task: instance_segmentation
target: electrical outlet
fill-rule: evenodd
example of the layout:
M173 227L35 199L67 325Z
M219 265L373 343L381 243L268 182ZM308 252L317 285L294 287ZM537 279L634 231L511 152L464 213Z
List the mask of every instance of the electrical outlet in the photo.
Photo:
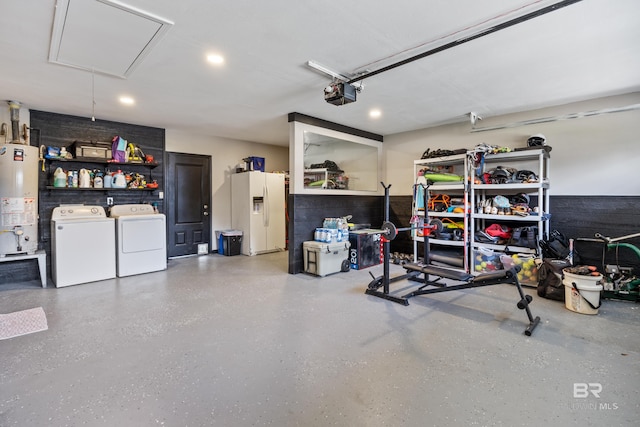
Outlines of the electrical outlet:
M163 191L159 191L158 194L159 199L164 199L164 193Z
M106 200L107 206L112 206L114 204L113 197L107 197Z

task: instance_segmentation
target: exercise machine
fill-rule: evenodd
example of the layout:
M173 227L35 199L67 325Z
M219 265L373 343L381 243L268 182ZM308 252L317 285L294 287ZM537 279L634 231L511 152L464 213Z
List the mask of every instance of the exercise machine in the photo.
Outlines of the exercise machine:
M517 276L520 266L516 266L509 270L500 270L475 276L469 273L449 269L429 264L429 236L435 227L427 224L428 212L427 203L428 185L421 184L424 188L425 205L425 224L421 226L415 226L399 228L389 221L389 189L391 185L386 186L382 181L381 184L385 190L384 209L384 222L379 230L382 234L384 247L383 270L383 275L378 277L373 276L364 293L407 306L410 298L421 295L508 283L515 285L520 297L516 307L526 311L529 323L523 334L530 336L540 321L539 317L534 318L529 307L533 298L529 295L525 295ZM424 263L415 262L403 264L406 274L390 277L389 266L390 243L400 231L411 231L419 228L423 229L424 241ZM394 295L390 290L390 285L401 280L410 280L418 283L417 289L402 295ZM446 284L442 279L446 279L459 283L451 285ZM436 276L432 280L431 276Z

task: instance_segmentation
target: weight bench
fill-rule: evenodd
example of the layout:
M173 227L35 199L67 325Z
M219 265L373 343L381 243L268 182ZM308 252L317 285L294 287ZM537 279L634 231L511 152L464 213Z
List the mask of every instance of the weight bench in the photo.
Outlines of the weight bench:
M530 336L540 321L539 317L533 317L530 310L529 305L533 298L529 295L526 296L516 275L522 267L516 266L509 270L499 270L474 276L472 274L427 264L411 263L404 264L405 274L390 278L389 269L389 259L390 243L389 239L384 239L384 256L383 275L376 278L370 273L373 280L369 283L365 293L374 296L385 299L407 306L410 298L420 295L494 285L506 283L515 285L521 299L517 303L517 307L526 311L529 323L523 334ZM417 290L398 296L390 294L390 284L405 279L421 283ZM389 197L389 186L382 184L385 189L385 222L388 221ZM428 260L428 236L425 236L425 260ZM460 284L448 285L440 280L447 279L461 283ZM437 276L433 281L430 276Z
M524 332L529 337L540 321L539 317L534 318L530 311L529 304L532 300L531 295L525 295L516 275L521 266L516 266L509 270L500 270L475 276L467 273L450 270L436 266L413 263L408 263L403 266L407 272L407 274L389 279L385 285L384 277L374 279L364 293L405 305L409 305L409 299L415 296L494 285L506 283L516 285L520 298L516 307L525 310L530 323ZM406 279L423 283L417 289L400 296L395 296L389 293L388 283ZM440 279L447 279L463 283L459 284L449 285L442 283ZM430 280L429 275L437 276L436 280ZM384 287L383 292L378 289ZM424 275L422 279L418 277Z

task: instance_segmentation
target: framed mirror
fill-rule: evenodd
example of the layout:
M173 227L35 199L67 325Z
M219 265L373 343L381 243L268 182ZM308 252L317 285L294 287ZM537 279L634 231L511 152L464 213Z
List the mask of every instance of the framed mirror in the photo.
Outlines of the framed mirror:
M381 175L381 156L382 146L381 142L350 134L294 121L291 125L290 144L290 192L294 194L363 194L370 195L379 193Z

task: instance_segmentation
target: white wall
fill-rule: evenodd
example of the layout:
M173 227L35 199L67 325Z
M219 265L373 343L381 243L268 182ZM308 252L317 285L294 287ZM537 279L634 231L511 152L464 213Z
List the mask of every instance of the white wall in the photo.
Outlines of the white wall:
M467 122L386 136L383 145L385 183L393 185L390 191L392 195L410 195L413 182L413 160L418 159L426 149L470 149L481 143L515 148L526 146L527 137L540 132L546 136L548 144L552 147L550 175L551 181L551 195L640 195L640 109L596 116L482 132L471 133L471 123ZM578 103L485 119L476 123L477 128L488 127L534 119L632 105L640 103L640 92L620 96L603 98Z
M208 155L212 157L212 192L211 215L212 237L213 247L218 247L215 238L215 230L231 229L231 192L230 175L238 163L242 163L242 159L250 156L265 157L265 171L287 171L289 167L289 158L288 147L283 147L209 136L196 135L170 129L166 129L165 136L165 143L166 151L193 154Z

